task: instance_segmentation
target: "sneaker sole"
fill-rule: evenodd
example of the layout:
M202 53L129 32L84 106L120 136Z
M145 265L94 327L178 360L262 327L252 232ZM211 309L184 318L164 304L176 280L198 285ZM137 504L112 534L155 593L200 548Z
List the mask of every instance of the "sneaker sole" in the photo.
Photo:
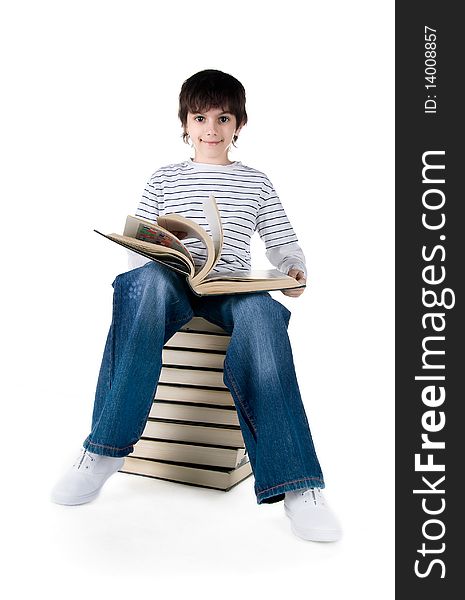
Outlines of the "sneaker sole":
M51 498L52 502L62 505L67 505L71 506L84 504L89 502L96 498L99 495L100 489L95 492L93 492L84 496L77 497L68 497L56 495L52 495Z
M332 542L339 541L341 537L341 533L337 531L323 531L311 529L297 528L292 520L292 514L284 504L285 515L291 520L291 529L294 534L298 537L307 541L324 542Z

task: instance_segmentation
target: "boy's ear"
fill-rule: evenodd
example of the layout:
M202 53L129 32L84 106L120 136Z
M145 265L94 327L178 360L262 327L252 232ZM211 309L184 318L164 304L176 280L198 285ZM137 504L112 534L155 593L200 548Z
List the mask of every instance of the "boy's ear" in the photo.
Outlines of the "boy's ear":
M235 135L238 135L244 125L244 123L240 123L242 124L237 128L236 127Z

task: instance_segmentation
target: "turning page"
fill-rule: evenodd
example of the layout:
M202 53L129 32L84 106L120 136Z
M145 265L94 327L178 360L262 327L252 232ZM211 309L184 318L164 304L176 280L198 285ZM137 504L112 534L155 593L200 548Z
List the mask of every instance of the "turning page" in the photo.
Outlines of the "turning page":
M223 233L221 219L216 202L215 198L212 193L208 199L204 201L203 208L207 221L211 231L211 238L213 242L214 250L214 262L211 267L212 270L220 258L223 245Z

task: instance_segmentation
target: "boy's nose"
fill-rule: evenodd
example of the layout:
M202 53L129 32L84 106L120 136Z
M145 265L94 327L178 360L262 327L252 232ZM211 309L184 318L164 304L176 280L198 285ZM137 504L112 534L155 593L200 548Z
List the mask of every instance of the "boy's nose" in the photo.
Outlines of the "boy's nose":
M207 123L206 130L206 134L209 135L215 135L217 134L216 125L217 124L211 123Z

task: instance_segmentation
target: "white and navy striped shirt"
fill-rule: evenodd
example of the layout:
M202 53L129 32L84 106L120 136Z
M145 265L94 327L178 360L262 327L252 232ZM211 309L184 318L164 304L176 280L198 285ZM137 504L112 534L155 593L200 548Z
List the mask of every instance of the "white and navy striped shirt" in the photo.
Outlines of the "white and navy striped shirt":
M155 222L157 216L172 213L180 214L196 222L209 233L210 229L202 209L203 201L213 194L221 217L224 239L221 256L213 271L218 273L251 269L250 248L251 237L256 230L265 244L267 257L273 266L287 274L290 268L298 268L306 274L305 257L298 243L297 238L271 182L265 174L238 161L225 165L199 163L190 160L161 167L149 178L135 215ZM183 242L191 253L196 265L204 264L207 251L199 240L185 238ZM134 268L149 261L143 257L129 250L129 267Z

